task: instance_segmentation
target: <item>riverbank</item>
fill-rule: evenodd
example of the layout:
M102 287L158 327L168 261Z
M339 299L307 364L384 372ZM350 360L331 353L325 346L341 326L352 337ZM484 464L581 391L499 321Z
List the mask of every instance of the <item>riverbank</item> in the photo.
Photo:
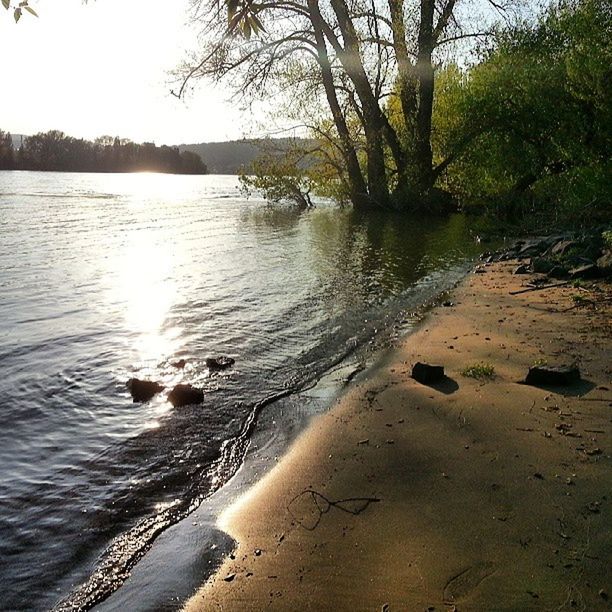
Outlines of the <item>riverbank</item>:
M470 275L451 297L454 306L436 309L372 377L354 386L330 412L316 419L277 466L223 515L220 527L237 541L236 550L185 607L189 610L382 610L475 610L608 609L612 586L608 570L612 559L611 442L610 286L602 284L603 293L564 286L510 295L525 286L530 276L512 275L513 262L482 266L483 273ZM550 364L578 361L584 381L567 388L540 388L519 384L532 364L544 361ZM411 365L417 361L443 364L449 379L437 387L422 386L410 377ZM494 367L493 378L476 379L461 375L465 367L483 362Z

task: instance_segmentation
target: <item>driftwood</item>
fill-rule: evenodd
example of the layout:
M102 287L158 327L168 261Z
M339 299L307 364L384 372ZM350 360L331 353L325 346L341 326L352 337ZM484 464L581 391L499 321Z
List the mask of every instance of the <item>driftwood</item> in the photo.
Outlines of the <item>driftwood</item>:
M597 401L612 402L612 398L590 398L580 397L579 396L578 401Z
M305 529L312 531L318 526L323 516L333 507L346 513L354 515L359 515L372 503L379 502L380 498L368 497L360 497L346 498L333 501L329 499L322 494L312 489L306 489L292 499L287 505L287 509L297 523ZM316 515L316 519L310 524L306 524L304 520L295 514L291 507L300 499L305 497L311 499Z
M542 285L520 290L514 291L509 292L510 295L516 295L524 293L552 288L558 287L565 286L569 284L574 281L569 280L564 282L546 285Z

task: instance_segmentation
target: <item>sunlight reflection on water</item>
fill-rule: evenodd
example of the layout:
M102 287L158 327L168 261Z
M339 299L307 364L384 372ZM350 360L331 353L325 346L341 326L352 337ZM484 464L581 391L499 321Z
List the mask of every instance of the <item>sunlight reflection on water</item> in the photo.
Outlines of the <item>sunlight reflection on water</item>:
M153 230L139 227L129 234L123 248L118 253L113 263L118 271L115 299L125 304L125 325L137 335L132 347L139 353L141 361L157 360L167 358L175 353L179 344L180 331L175 328L164 330L163 326L174 302L179 299L174 262L176 256L173 252L169 243L157 240Z

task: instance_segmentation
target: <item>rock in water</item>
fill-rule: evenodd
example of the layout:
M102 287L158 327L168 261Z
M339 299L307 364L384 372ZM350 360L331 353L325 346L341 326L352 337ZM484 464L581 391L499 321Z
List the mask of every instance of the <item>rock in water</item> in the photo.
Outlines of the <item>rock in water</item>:
M236 362L233 358L225 356L221 356L216 358L206 358L205 362L207 367L211 370L221 370L226 369L232 366Z
M534 366L530 368L525 380L525 384L536 385L567 386L580 381L580 372L575 364L570 366Z
M439 382L445 378L444 370L444 366L426 364L418 361L413 367L412 372L412 378L423 384L430 384Z
M168 395L168 401L175 407L179 407L192 404L199 404L203 402L204 396L203 390L196 388L189 384L177 384Z
M185 359L181 359L179 360L171 363L172 366L178 369L183 369L186 365L186 361Z
M130 392L134 402L145 402L151 399L155 395L164 389L165 387L157 382L142 380L136 378L132 378L127 382L127 386Z

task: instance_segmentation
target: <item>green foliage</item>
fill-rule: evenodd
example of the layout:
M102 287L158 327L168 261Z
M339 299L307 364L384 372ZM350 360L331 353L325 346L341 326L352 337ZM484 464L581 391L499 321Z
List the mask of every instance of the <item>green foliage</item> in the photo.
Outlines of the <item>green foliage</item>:
M552 7L534 24L524 24L498 33L494 47L483 54L481 62L464 74L452 67L441 74L436 92L434 147L441 158L465 146L459 159L448 170L445 179L450 187L460 194L467 207L484 208L499 219L519 222L528 219L532 225L562 225L604 222L610 218L609 193L612 115L611 76L612 55L610 43L612 31L609 0L571 0Z
M250 40L252 34L256 35L261 32L265 32L265 29L257 14L265 7L262 3L255 2L252 0L226 0L227 9L228 27L228 32L233 34L240 33L246 40Z
M336 147L330 144L332 140L327 137L319 139L288 139L260 141L261 154L240 172L239 179L246 196L257 190L267 200L272 203L289 202L305 208L313 206L311 195L332 199L341 204L348 201L348 190L343 166ZM316 133L320 136L329 127L321 123Z
M581 294L575 294L571 296L572 301L577 305L583 305L589 302L590 302L589 298Z
M314 182L307 167L300 164L307 153L297 148L280 154L270 150L266 151L253 161L249 169L241 173L239 178L244 192L249 196L253 190L259 191L265 199L273 203L278 203L282 201L289 201L301 207L309 208L313 206L310 196L314 186Z
M495 371L494 367L490 364L484 362L480 362L466 367L461 372L462 376L478 379L484 379L493 378L495 375Z
M608 230L603 232L602 233L602 238L604 246L608 249L612 249L612 230Z
M11 0L1 0L3 5L6 10L9 10L13 9L13 16L16 23L19 21L24 11L25 11L38 18L37 12L29 6L29 0L21 0L18 4L12 3L11 5Z

